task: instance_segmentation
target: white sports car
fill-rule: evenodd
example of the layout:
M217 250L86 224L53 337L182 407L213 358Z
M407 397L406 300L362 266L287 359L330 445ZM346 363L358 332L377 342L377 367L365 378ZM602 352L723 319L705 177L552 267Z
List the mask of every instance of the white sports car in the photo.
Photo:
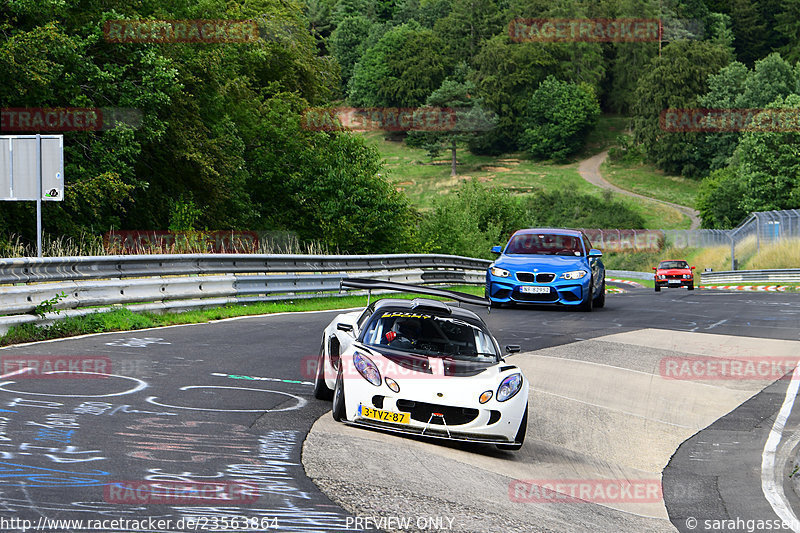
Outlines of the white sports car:
M490 443L506 450L520 450L526 434L529 385L521 370L504 360L498 343L479 316L467 309L452 306L436 300L421 298L411 300L387 298L375 301L362 310L338 315L325 329L316 372L315 395L318 399L333 399L332 413L335 420L392 431L460 441ZM342 287L397 290L447 297L461 302L489 306L486 299L458 292L372 280L343 280ZM519 352L519 346L505 346L508 353Z

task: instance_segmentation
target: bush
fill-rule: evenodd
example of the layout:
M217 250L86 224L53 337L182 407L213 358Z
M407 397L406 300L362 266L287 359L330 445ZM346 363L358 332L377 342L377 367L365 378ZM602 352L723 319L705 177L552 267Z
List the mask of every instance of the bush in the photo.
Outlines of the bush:
M490 250L492 246L505 243L512 232L525 225L525 211L519 199L500 189L490 189L473 180L464 183L455 193L442 197L436 201L433 211L423 218L420 229L421 238L427 249L435 253L442 253L474 257L493 258Z
M538 192L525 197L515 197L501 189L487 188L475 180L466 182L454 193L438 199L432 212L426 215L421 222L420 235L426 251L474 257L493 258L490 250L493 245L505 244L512 233L519 229L529 227L603 228L636 229L644 227L644 221L638 214L629 210L623 203L612 201L610 193L601 198L572 192Z
M526 198L527 218L530 226L579 228L605 229L609 228L618 229L639 229L644 227L645 222L640 215L632 211L623 203L612 200L611 194L607 191L600 197L568 191L538 192Z
M610 161L621 163L640 163L644 161L645 155L641 145L637 144L631 136L627 135L619 135L616 139L617 146L611 147L608 151Z

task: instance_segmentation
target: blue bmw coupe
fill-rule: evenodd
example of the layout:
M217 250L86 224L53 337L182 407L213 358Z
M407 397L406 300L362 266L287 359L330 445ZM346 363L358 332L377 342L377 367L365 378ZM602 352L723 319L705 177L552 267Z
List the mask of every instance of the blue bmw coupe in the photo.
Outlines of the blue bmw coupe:
M583 232L575 230L544 228L522 229L514 233L504 249L500 246L493 247L492 251L500 256L487 270L486 285L486 295L491 301L493 308L505 303L556 304L573 307L585 311L603 307L605 302L605 268L601 260L602 252L592 248L589 240Z

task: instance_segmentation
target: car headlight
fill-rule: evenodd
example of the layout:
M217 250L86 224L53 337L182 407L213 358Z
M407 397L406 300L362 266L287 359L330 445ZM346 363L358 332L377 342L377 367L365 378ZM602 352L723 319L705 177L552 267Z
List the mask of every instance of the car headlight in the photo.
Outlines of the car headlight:
M692 276L688 274L685 274L683 275L684 279L690 279Z
M502 381L497 391L496 399L500 402L506 401L516 395L521 388L523 380L521 373L516 373L510 376L509 376Z
M380 386L382 381L380 373L374 362L369 358L357 352L353 355L353 361L357 370L367 381L376 386Z
M497 277L509 277L510 274L509 271L498 267L491 267L491 274Z
M562 273L560 277L567 280L574 280L583 278L588 272L584 270L577 270L575 271L571 271Z

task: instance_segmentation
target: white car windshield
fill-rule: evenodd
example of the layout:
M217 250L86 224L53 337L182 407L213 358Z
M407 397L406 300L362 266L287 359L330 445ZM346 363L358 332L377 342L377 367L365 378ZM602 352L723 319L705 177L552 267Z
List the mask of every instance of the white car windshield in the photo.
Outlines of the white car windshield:
M474 361L496 360L498 356L495 344L489 334L479 327L457 318L437 316L429 314L400 311L383 311L375 314L363 335L362 342L367 345L394 349L416 354Z

